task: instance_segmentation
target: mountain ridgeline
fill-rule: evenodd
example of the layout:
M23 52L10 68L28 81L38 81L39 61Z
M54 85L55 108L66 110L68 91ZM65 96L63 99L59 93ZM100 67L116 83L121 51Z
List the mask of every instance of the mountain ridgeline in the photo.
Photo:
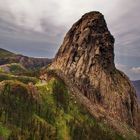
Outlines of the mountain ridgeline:
M44 58L37 58L29 57L17 54L11 53L13 52L10 52L1 48L0 49L0 65L15 63L19 63L23 66L28 69L33 69L40 68L49 64L52 62L52 59Z
M138 118L139 113L135 90L128 78L124 73L115 68L114 59L114 38L108 30L106 23L102 14L98 12L91 12L82 16L82 18L75 23L65 36L64 41L54 59L50 59L32 58L20 55L17 55L6 50L0 49L0 139L9 140L140 140L139 133L140 132Z

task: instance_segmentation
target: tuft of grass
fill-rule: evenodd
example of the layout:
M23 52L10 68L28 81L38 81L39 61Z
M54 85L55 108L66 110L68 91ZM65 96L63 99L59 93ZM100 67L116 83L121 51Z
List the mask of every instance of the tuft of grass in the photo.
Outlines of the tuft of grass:
M0 123L0 138L4 138L2 139L7 140L9 138L11 131L9 129L2 125L2 123Z

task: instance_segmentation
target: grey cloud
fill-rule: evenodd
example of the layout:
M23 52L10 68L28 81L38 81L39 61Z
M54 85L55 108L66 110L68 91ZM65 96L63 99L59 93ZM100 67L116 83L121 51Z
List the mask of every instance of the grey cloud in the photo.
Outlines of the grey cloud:
M47 57L51 58L54 57L55 54L62 41L65 31L65 27L62 26L58 26L53 23L51 23L51 21L44 20L40 21L42 22L42 29L45 31L41 32L38 32L31 29L24 28L9 21L1 17L0 18L0 47L16 52L25 54L26 55L40 57Z

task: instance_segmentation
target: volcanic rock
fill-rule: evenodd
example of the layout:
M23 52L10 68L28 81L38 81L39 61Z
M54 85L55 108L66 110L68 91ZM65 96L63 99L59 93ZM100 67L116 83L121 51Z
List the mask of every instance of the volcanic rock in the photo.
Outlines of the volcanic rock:
M124 73L116 69L114 62L114 44L115 40L108 29L104 17L101 13L97 12L91 12L82 16L82 18L76 22L68 32L61 47L60 48L50 68L53 69L58 70L70 80L73 84L73 86L77 87L81 92L81 94L88 98L92 104L97 104L103 108L107 113L111 117L115 119L126 123L131 126L135 126L136 124L138 107L136 99L136 95L135 91L128 78Z

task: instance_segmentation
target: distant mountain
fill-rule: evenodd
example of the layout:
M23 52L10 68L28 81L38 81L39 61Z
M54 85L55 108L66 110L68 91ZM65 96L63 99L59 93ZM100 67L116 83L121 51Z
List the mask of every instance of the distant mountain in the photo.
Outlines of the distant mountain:
M140 80L136 80L138 81L132 81L133 84L136 90L139 101L140 101Z
M49 64L52 62L52 59L44 58L37 58L29 57L22 55L13 53L4 49L0 48L0 65L2 65L14 63L18 63L25 67L25 68L29 69L33 69L40 68Z
M15 56L15 54L7 50L5 50L1 48L0 49L0 58L4 58L10 56L8 57L12 56Z

